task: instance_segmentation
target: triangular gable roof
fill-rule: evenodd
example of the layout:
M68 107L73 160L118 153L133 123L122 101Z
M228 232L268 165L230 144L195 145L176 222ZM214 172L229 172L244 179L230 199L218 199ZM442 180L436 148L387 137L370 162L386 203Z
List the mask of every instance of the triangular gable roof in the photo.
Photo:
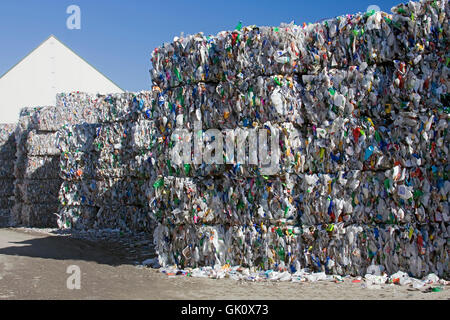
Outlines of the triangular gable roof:
M87 61L82 57L79 55L64 43L55 36L52 33L47 39L42 42L34 49L30 52L23 58L3 74L0 76L0 80L5 76L17 66L25 60L42 46L49 40L53 38L53 39L57 41L73 53L103 76L110 81L116 86L122 90L123 92L124 90L118 85L116 83L101 72L94 66Z
M77 91L95 94L123 93L125 91L53 35L51 35L10 69L0 77L0 122L17 122L20 110L25 107L33 107L56 104L56 94L61 93L66 93Z

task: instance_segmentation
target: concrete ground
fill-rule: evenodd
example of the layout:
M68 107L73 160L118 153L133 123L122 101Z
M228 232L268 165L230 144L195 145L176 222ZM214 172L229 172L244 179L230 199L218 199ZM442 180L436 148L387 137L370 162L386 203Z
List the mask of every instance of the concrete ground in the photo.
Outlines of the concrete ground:
M450 299L450 286L445 286L442 292L419 291L406 286L388 285L378 290L363 288L360 283L352 283L351 279L347 279L342 283L323 282L309 283L263 282L252 283L225 279L218 280L178 276L170 277L155 270L136 266L127 256L127 252L121 252L118 248L83 240L51 235L39 232L29 232L13 229L0 229L0 299L133 299L151 299L236 300L311 299L344 300L365 299L375 300L384 299L441 299L446 300ZM67 279L74 275L66 273L70 265L77 265L81 271L80 290L67 288Z

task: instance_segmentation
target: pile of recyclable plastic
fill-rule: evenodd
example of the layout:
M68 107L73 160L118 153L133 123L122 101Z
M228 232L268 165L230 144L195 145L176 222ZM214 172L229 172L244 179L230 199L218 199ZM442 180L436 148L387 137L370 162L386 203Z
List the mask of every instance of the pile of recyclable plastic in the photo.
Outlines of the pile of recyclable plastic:
M360 283L362 288L371 289L381 289L396 285L403 286L408 286L423 292L439 292L444 290L444 286L448 285L449 281L439 278L436 274L432 273L425 276L420 279L411 277L405 272L399 271L388 276L385 271L383 266L377 265L373 265L368 268L366 274L362 276L358 276L354 278L348 275L344 276L327 274L326 272L314 272L306 268L293 271L288 269L285 265L281 264L274 270L259 270L255 268L247 268L239 266L219 265L194 268L179 269L175 266L161 267L160 272L171 278L182 277L207 278L216 279L228 278L234 280L257 282L317 282L315 281L339 283L350 282L356 284ZM157 266L155 259L148 259L142 263L147 266Z
M439 77L434 67L440 69L447 65L445 47L449 29L447 22L448 6L446 1L427 0L418 2L410 2L393 8L393 14L372 11L367 13L351 14L330 19L317 23L300 26L293 24L283 24L279 27L238 26L236 30L219 32L216 36L205 36L201 33L186 37L176 37L174 41L154 50L152 57L153 69L151 73L153 81L163 88L180 86L197 82L215 83L255 78L261 76L304 74L317 74L326 69L337 69L344 70L354 67L360 68L365 65L389 65L397 60L404 61L410 67L419 67L427 71L426 77L419 77L419 81L428 79L427 83L431 85L432 77ZM405 84L406 77L400 75L399 84ZM407 86L401 87L406 90L412 90ZM437 83L437 89L441 84Z
M14 189L15 201L12 217L12 224L17 226L22 225L30 227L57 227L57 214L59 207L59 201L58 197L60 188L63 181L60 177L60 151L58 147L58 140L57 133L63 126L77 123L92 122L96 123L98 118L95 110L91 110L91 104L85 104L79 108L75 109L66 104L66 100L73 94L59 94L57 98L57 106L25 108L21 111L18 125L15 134L15 141L17 146L16 161L14 167L15 185Z
M216 37L206 37L201 34L182 38L155 50L152 57L154 86L150 92L95 96L78 93L65 96L63 105L92 118L91 124L67 125L57 133L62 183L59 195L60 207L58 223L61 228L151 231L155 222L154 240L161 266L197 267L240 266L265 270L286 270L293 274L307 268L312 275L326 273L362 275L378 264L390 275L401 269L416 277L432 273L445 277L448 273L449 208L448 153L448 64L450 60L447 47L449 5L444 1L424 1L395 7L392 15L380 12L350 15L302 26L284 24L277 28L239 26L235 31L219 33ZM225 163L181 162L180 141L194 144L187 154L196 158L195 144L205 151ZM258 155L245 148L246 138L254 143L252 132L270 132L269 145ZM236 150L217 153L218 133ZM276 174L266 174L261 165L275 159ZM184 136L177 130L187 130L190 134Z
M14 205L14 168L16 149L15 139L14 134L16 126L15 124L0 124L0 226L7 225L9 224L11 210Z
M96 120L94 124L84 123L64 126L58 133L58 147L61 153L60 162L60 176L63 182L59 191L59 199L60 203L58 223L60 228L71 228L77 230L92 230L115 229L131 232L151 232L153 224L148 214L148 202L145 191L148 187L148 176L139 173L135 159L151 152L144 144L144 136L136 135L136 128L140 126L150 130L154 124L140 111L143 107L142 103L149 93L143 92L138 94L131 93L93 96L82 93L74 94L65 98L65 104L72 109L78 109L83 106L87 106L96 113Z
M15 180L14 185L15 203L12 216L12 224L16 226L23 225L33 227L56 227L56 214L58 206L58 201L57 197L60 185L58 159L59 161L59 152L56 146L56 128L51 128L47 124L53 122L53 119L57 113L57 108L53 107L39 107L35 108L24 108L21 112L18 125L15 134L17 149L16 157L17 157L14 169Z
M314 272L363 275L370 266L382 265L389 274L402 270L417 278L431 273L448 277L450 235L448 163L449 84L448 23L450 8L448 1L422 1L399 5L392 9L393 14L378 12L341 16L318 23L301 26L284 24L279 27L238 27L233 31L207 37L202 34L174 39L173 43L155 49L152 56L153 99L146 112L154 124L154 137L148 141L157 143L147 162L141 161L144 172L147 165L155 171L146 190L151 214L158 224L153 235L161 266L199 267L221 265L236 265L270 270L284 264L292 273L307 267ZM279 131L279 169L275 175L262 175L258 167L233 161L229 164L176 165L169 155L174 147L169 138L176 128L194 128L194 135L208 141L206 130L215 128L219 131L264 128L271 132ZM201 131L193 127L196 121L201 121Z

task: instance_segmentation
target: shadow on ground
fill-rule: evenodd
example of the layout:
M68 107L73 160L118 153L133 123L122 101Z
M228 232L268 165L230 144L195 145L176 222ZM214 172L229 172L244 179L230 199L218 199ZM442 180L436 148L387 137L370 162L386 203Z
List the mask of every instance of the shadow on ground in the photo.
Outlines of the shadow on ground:
M105 242L97 242L69 237L35 235L21 232L11 229L2 229L0 232L0 255L4 255L59 260L74 260L89 261L112 266L117 266L125 264L135 264L131 256L130 258L127 248L121 247L120 244Z

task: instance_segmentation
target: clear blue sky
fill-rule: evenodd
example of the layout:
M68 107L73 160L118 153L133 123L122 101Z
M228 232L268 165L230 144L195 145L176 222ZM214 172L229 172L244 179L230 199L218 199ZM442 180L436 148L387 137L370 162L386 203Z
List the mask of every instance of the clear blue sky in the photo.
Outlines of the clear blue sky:
M282 22L294 21L298 24L305 22L315 22L324 18L329 18L348 13L365 12L369 5L378 5L383 11L390 12L391 7L403 1L397 0L322 0L318 1L306 0L231 0L225 1L203 0L169 0L163 1L139 0L0 0L0 76L29 53L50 35L53 34L82 57L125 90L136 91L150 88L150 78L148 70L151 68L150 55L153 49L165 42L170 42L183 31L186 35L203 31L206 35L215 34L222 30L233 30L240 20L245 25L256 25L277 26ZM74 4L81 8L81 30L67 30L66 21L69 16L66 12L67 7Z

